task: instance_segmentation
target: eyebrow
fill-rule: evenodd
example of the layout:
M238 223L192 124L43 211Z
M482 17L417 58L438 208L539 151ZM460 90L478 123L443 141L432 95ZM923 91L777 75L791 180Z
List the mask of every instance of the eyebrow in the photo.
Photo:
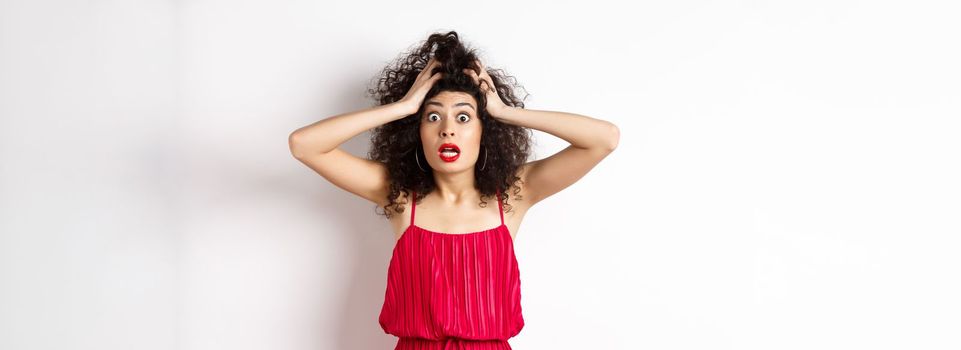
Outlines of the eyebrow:
M454 104L454 107L461 106L467 106L471 108L471 109L475 109L474 108L469 102L462 102ZM443 107L443 104L434 101L431 101L427 102L427 105L436 105L442 107Z

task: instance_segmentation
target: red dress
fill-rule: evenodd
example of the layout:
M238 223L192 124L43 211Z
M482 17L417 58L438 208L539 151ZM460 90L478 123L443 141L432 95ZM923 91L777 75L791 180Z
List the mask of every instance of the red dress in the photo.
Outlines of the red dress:
M385 332L399 337L395 350L429 350L433 349L498 350L511 349L507 340L520 332L524 325L521 309L519 271L509 230L504 223L502 203L498 192L498 206L501 218L501 226L477 232L454 234L426 230L414 224L416 204L412 199L411 223L396 243L388 269L387 284L384 303L378 322Z

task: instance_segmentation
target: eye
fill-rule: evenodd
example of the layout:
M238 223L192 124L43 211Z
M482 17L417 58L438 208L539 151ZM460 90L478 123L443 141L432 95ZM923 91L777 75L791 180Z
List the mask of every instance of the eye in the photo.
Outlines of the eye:
M472 118L469 114L465 113L462 113L458 115L458 120L465 123L471 120ZM430 112L426 117L428 121L435 121L440 119L440 117L437 113L433 112Z

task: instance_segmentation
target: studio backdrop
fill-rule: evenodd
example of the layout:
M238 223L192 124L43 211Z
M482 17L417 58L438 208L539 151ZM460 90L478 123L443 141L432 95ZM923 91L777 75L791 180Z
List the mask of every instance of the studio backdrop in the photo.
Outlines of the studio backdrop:
M108 350L391 349L397 340L377 325L394 238L375 205L334 186L291 157L287 136L299 126L375 104L364 92L386 64L434 32L456 30L492 68L505 69L527 91L526 108L569 112L611 121L621 130L618 149L576 184L534 206L518 230L515 246L521 277L525 328L510 342L514 349L955 349L961 347L959 259L961 67L956 4L946 1L561 2L167 1L4 1L0 2L0 350L87 349ZM568 147L567 141L536 131L533 161ZM364 132L341 146L353 155L366 156L371 136Z

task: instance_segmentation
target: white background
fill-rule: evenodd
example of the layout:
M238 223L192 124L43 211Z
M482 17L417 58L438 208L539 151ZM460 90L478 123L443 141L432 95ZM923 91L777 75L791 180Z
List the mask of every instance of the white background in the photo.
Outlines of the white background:
M948 1L765 1L577 2L506 2L52 1L2 0L0 10L0 349L25 349L392 349L396 340L377 325L393 238L390 227L369 202L334 187L290 156L286 136L296 128L336 114L371 106L364 89L385 64L435 31L457 30L491 66L512 73L530 94L527 108L573 112L613 122L622 130L619 148L581 181L532 208L518 233L517 254L521 267L525 329L510 342L515 349L954 349L960 348L961 186L961 59L959 9ZM536 131L536 159L545 157L567 146L566 141ZM364 132L342 146L355 155L366 155L370 135Z

